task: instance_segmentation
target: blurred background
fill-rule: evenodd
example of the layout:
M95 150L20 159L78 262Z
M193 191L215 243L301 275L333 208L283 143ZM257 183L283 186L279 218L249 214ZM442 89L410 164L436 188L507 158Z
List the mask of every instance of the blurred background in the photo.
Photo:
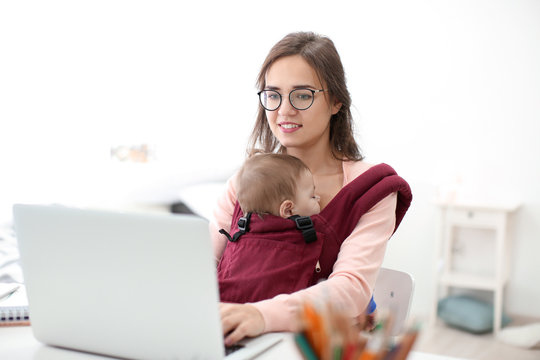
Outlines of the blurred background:
M438 265L435 253L441 225L436 198L451 198L481 203L521 204L511 217L510 277L504 302L507 313L540 318L540 160L540 2L531 0L455 1L274 1L270 2L212 1L60 1L0 2L0 222L7 227L11 222L11 205L17 202L59 203L80 206L162 208L179 201L189 187L222 182L241 164L257 108L255 78L270 47L291 31L313 31L331 37L341 55L353 101L357 138L369 163L387 162L410 183L415 199L403 223L389 244L385 266L409 271L417 280L412 313L427 317L433 303L434 276Z

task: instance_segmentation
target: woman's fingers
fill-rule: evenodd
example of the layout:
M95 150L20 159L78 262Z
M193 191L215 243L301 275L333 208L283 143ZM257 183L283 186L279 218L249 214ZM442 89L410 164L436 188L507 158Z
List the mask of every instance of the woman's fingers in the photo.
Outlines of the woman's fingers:
M220 303L220 310L221 318L223 333L227 334L233 330L238 326L239 317L236 314L233 304L226 304Z
M220 303L220 311L222 322L223 331L226 335L225 340L225 345L232 345L247 336L256 336L261 334L264 329L264 320L261 313L253 306L248 304L234 304Z
M243 324L239 324L239 326L235 327L233 331L227 334L224 340L225 345L228 346L232 345L243 339L243 338L247 336L246 329L241 325Z

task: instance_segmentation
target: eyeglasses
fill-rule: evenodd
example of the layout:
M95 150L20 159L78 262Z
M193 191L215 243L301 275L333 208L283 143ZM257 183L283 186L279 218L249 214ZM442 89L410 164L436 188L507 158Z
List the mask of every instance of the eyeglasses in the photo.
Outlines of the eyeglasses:
M300 110L305 110L311 107L314 101L315 93L326 91L325 89L315 90L303 88L292 90L289 94L289 100L291 104L295 109ZM278 92L274 90L263 90L258 93L261 105L268 111L273 111L277 110L280 106L282 102L282 95Z

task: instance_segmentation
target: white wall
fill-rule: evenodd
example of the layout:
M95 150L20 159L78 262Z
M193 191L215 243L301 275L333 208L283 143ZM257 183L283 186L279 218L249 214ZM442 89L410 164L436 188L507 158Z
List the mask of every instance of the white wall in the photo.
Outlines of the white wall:
M95 1L1 2L0 11L0 218L7 218L12 201L104 202L124 199L161 202L174 200L177 186L188 179L226 174L240 164L257 107L254 83L259 68L269 48L289 31L312 30L332 37L342 56L355 108L358 138L370 162L388 162L411 183L415 198L410 211L389 246L385 265L411 271L417 280L413 311L425 315L431 303L432 260L437 232L436 209L431 201L438 191L460 179L462 195L491 200L517 200L522 203L511 234L513 239L512 272L506 303L508 312L540 317L540 267L536 258L540 250L540 140L540 3L536 1L395 1L374 2L318 1L303 2L275 1L267 3L249 2L195 1L191 4L161 1ZM111 145L147 143L155 147L157 161L144 165L117 164L108 159Z

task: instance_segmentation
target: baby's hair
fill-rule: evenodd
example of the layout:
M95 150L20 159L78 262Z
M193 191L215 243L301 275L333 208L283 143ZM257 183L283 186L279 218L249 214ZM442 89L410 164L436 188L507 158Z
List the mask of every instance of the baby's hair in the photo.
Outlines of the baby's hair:
M299 159L293 156L285 154L267 153L256 153L245 161L237 176L237 198L244 214L249 212L256 213L260 215L267 214L279 215L279 207L282 202L289 199L294 201L297 188L297 181L305 171L310 171L308 167Z

